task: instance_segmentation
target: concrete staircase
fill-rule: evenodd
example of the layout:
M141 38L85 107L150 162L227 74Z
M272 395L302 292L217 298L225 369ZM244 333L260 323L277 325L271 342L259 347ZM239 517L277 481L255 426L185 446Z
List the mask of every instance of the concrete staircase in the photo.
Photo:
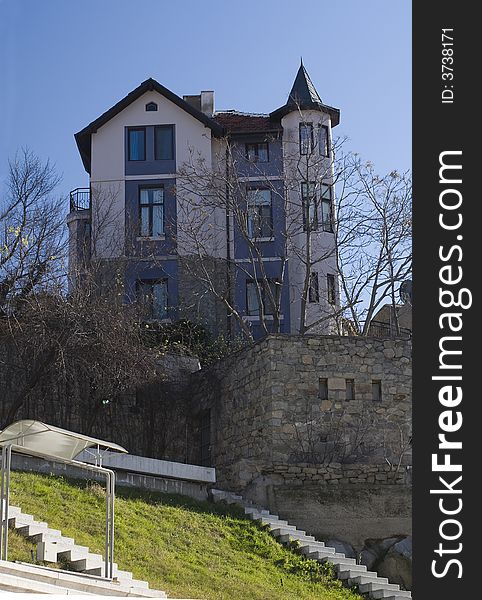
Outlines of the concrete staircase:
M56 563L61 559L69 564L72 571L66 571L22 563L0 561L0 590L19 592L69 594L91 594L117 596L167 598L166 592L150 589L147 582L134 579L131 572L119 570L114 563L113 579L102 577L105 572L105 564L101 555L90 553L87 547L77 545L73 539L63 536L60 531L49 527L47 523L35 521L32 515L23 513L19 507L9 506L9 527L15 530L28 539L37 543L37 560Z
M337 578L343 581L348 586L356 585L359 593L373 599L396 600L405 600L411 597L411 592L400 590L399 585L389 583L387 578L379 577L376 572L368 571L365 565L358 564L354 558L346 558L344 554L336 552L334 548L325 546L324 542L316 540L314 537L299 529L266 510L256 506L239 495L221 490L211 489L211 496L213 501L240 505L248 517L265 525L269 528L270 532L280 543L291 546L295 543L297 551L309 558L322 562L327 562L333 565Z

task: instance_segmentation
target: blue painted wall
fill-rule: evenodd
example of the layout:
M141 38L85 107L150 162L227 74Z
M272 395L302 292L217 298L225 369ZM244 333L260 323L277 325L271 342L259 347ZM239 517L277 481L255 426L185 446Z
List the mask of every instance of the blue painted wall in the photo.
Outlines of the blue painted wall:
M232 151L238 175L244 177L273 176L280 175L283 171L283 166L282 143L280 139L270 139L266 134L256 135L237 136L232 142ZM248 143L263 143L267 142L269 146L269 162L250 162L246 157L245 145Z
M175 259L164 259L160 258L153 261L138 261L132 260L127 264L125 274L125 302L130 303L136 300L136 282L139 280L160 280L167 279L168 291L168 310L169 318L174 322L178 317L179 291L178 281L179 277L178 261Z

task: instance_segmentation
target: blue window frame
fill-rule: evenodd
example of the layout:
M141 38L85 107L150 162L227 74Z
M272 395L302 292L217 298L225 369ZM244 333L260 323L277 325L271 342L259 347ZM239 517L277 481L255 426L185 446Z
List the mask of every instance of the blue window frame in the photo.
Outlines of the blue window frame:
M141 304L143 311L144 309L146 319L161 320L168 317L168 283L166 278L161 280L139 280L137 283L137 288L138 300Z
M128 128L128 161L142 161L146 160L146 132L145 128Z
M248 212L247 219L247 228L249 239L264 238L269 238L273 236L273 227L272 208L271 191L268 189L247 189Z
M250 162L269 162L269 148L268 143L246 143L245 146L246 159Z
M279 295L281 291L280 282L276 279L257 280L249 279L246 282L246 311L248 316L260 316L260 308L258 294L260 294L263 307L264 316L272 316L279 301ZM266 287L269 287L269 294L267 291ZM274 300L275 305L272 304Z
M164 188L158 187L143 187L139 189L140 225L140 236L145 237L157 237L164 234Z
M160 125L154 127L154 154L155 160L174 160L174 125Z

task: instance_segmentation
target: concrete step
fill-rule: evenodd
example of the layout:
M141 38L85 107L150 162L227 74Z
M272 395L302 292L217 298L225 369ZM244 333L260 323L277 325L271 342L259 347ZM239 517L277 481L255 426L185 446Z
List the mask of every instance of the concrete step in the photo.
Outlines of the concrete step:
M42 542L46 543L50 543L54 544L61 545L66 548L76 545L74 539L60 535L52 535L48 530L45 532L43 532L30 536L30 540L38 544Z
M51 529L41 524L29 524L24 526L18 527L16 528L19 533L23 536L29 538L34 536L38 536L43 533L48 534L53 537L61 537L61 530Z
M270 527L272 536L278 537L281 535L287 535L291 533L294 534L299 533L304 536L306 533L305 531L299 530L294 526L290 526L282 525L284 526L279 526L275 524Z
M320 562L327 562L331 564L335 567L335 570L342 569L347 569L356 566L352 563L353 559L346 558L343 554L334 553L336 554L328 554L323 551L319 551L314 553L309 554L308 557L319 561Z
M394 595L399 600L409 598L411 598L411 592L407 591L403 591L399 589L394 592L386 589L379 590L375 590L370 593L370 597L376 599L382 598L385 599L390 597Z
M315 542L316 540L314 536L306 535L307 534L302 535L297 532L292 532L276 536L281 543L289 543L294 541L303 542ZM324 545L323 542L318 542L319 544Z
M365 565L345 563L346 564L340 564L337 568L337 577L342 580L357 576L362 573L373 577L377 577L377 573L375 572L368 571ZM350 560L355 561L355 558Z
M22 526L34 523L34 519L32 515L28 515L23 513L17 513L19 514L9 515L9 527L14 528L22 527Z
M296 527L293 525L289 525L288 521L279 519L278 517L271 517L263 516L257 519L257 520L264 524L276 527L280 527L282 526L289 530L296 530Z
M42 536L41 540L37 542L36 556L38 561L42 561L54 563L58 562L60 554L69 550L73 552L76 547L72 538L61 538L49 539L47 534L46 536ZM88 548L84 547L80 547L84 548L84 552L88 553Z
M407 596L399 595L403 592L401 591L397 592L396 591L395 595L386 596L384 599L385 600L406 600L406 598L411 598L411 592L409 596Z
M388 579L381 577L369 575L367 572L363 574L359 574L352 578L349 578L346 580L349 585L359 585L367 583L388 583Z
M383 598L392 594L384 592L389 592L393 593L394 591L398 592L400 589L397 584L383 583L374 583L372 582L359 585L359 592L363 594L368 594L372 598Z
M302 554L309 554L313 552L319 551L323 552L327 554L335 554L335 549L333 548L327 547L316 542L311 542L300 545L299 552Z
M265 509L260 509L257 507L253 506L249 506L244 508L244 512L248 515L256 513L257 514L265 514L265 515L269 514L269 511Z
M0 590L5 592L20 593L51 594L58 594L71 595L74 593L71 589L60 586L29 579L15 575L0 573ZM92 595L88 592L79 590L75 590L75 595Z
M68 562L72 562L84 559L89 555L89 548L84 546L74 545L74 546L60 552L58 552L58 558L61 558Z
M104 563L102 555L98 554L89 553L86 557L80 558L76 560L69 560L70 566L74 571L80 572L84 572L89 570L103 567ZM116 564L114 568L118 567Z
M336 553L333 555L329 555L324 558L322 562L327 562L333 565L336 571L354 567L355 565L355 559L345 557L343 554Z
M118 566L115 562L113 565L113 579L118 581L121 583L131 583L135 582L136 586L143 588L148 588L148 583L144 581L140 580L134 580L131 572L118 569ZM83 570L82 573L99 577L105 577L105 562L103 561L101 565L93 568Z
M165 592L157 590L151 590L137 586L139 582L121 583L91 576L37 566L20 563L11 563L0 560L0 579L4 574L8 575L44 583L50 584L55 587L55 591L50 593L63 593L60 589L60 587L67 589L69 594L78 593L85 593L112 596L124 596L155 597L166 598L167 596Z

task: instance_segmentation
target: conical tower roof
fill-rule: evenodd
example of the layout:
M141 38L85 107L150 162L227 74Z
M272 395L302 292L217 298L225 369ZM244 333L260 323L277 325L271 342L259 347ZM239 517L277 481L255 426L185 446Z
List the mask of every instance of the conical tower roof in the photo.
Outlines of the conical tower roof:
M302 62L298 71L292 88L287 100L287 104L293 103L299 105L307 105L311 103L316 104L322 104L321 99L311 79Z
M276 121L280 120L283 116L291 112L301 110L316 110L330 114L332 127L338 125L340 118L340 113L339 109L323 104L323 103L302 61L285 105L270 113L270 118Z

